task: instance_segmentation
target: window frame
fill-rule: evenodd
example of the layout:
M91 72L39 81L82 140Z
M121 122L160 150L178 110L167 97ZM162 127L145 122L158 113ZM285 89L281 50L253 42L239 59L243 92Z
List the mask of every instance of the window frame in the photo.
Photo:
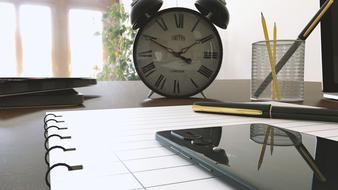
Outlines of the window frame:
M51 9L52 29L52 50L51 54L52 62L52 73L54 77L71 77L70 57L71 55L70 51L68 23L69 21L69 9L81 9L98 10L103 12L109 8L113 3L119 3L119 0L0 0L2 2L6 2L14 5L16 13L16 32L15 36L16 46L16 60L17 58L16 69L17 75L21 76L23 72L23 54L21 33L19 24L20 22L19 10L20 6L25 4L36 5L40 5L47 6Z

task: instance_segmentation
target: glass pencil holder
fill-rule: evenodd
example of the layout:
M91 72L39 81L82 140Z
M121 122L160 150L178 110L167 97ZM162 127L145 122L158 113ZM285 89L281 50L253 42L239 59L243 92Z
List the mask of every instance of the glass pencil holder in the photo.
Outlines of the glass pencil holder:
M250 129L250 139L255 142L259 144L264 144L264 141L267 136L266 143L267 145L271 145L271 141L276 146L293 146L302 143L302 137L300 133L281 129L277 128L274 128L270 127L270 134L266 135L269 125L263 124L251 124ZM273 137L273 141L272 140Z
M252 52L251 87L251 100L274 101L290 102L303 101L304 99L304 68L305 46L304 41L298 40L277 40L275 48L277 53L273 53L274 47L274 42L270 40L270 44L272 51L272 56L276 58L274 62L276 70L277 83L276 88L273 84L270 59L266 41L260 41L252 44ZM278 65L282 65L279 70L277 65L279 64L281 59L293 45L297 49L292 53L290 58L283 64ZM270 76L270 80L266 79Z

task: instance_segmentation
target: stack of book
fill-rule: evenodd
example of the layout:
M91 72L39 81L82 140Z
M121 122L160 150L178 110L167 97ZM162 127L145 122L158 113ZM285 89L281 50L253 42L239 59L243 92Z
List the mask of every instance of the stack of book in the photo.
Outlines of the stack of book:
M84 78L0 78L0 109L21 108L44 107L71 106L82 105L84 97L72 88L76 88L94 85L97 83L96 79Z

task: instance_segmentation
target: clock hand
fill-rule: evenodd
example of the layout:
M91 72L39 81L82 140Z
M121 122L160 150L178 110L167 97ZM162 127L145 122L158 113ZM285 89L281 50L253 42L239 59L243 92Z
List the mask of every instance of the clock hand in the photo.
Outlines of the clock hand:
M188 64L191 64L192 60L189 58L187 58L183 56L179 53L175 52L176 55L175 56L182 59L183 60Z
M180 53L176 52L172 49L163 45L152 39L151 40L151 41L167 50L167 51L176 57L180 58L181 59L188 64L191 64L192 60L189 58L187 58L181 55Z
M192 44L191 45L186 47L182 49L181 50L179 53L179 54L183 54L187 52L189 49L198 44L201 44L206 42L214 38L213 35L209 35L205 37L197 40Z
M147 39L145 40L149 40L158 45L167 50L168 52L174 54L172 53L176 53L174 50L162 44L157 41L156 42L157 38L152 36L146 35L142 35Z
M169 53L175 54L176 52L172 49L160 43L153 39L150 39L151 41L160 46L167 50Z
M180 53L176 52L172 49L160 43L155 40L156 38L150 36L146 36L148 40L149 40L165 49L170 53L176 57L180 58L181 59L188 64L191 64L192 60L189 58L187 58L181 55Z

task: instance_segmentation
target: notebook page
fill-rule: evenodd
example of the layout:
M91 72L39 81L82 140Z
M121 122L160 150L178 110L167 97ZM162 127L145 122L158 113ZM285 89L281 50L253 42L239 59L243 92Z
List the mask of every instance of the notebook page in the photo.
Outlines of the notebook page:
M206 171L193 165L160 145L155 139L155 132L163 130L217 126L250 123L265 123L306 133L338 140L338 125L332 123L258 118L199 113L193 112L191 106L171 106L169 107L137 108L103 110L81 111L53 112L57 115L61 115L65 122L55 124L69 129L65 130L50 130L48 135L59 134L66 136L71 136L71 139L50 138L49 147L59 145L69 148L76 148L75 151L52 150L49 155L50 166L56 163L66 163L70 165L83 165L83 170L68 171L63 167L54 168L50 174L51 190L78 189L127 189L161 189L166 190L193 189L197 190L208 189L233 189L232 187L214 177ZM47 125L53 125L52 121Z

